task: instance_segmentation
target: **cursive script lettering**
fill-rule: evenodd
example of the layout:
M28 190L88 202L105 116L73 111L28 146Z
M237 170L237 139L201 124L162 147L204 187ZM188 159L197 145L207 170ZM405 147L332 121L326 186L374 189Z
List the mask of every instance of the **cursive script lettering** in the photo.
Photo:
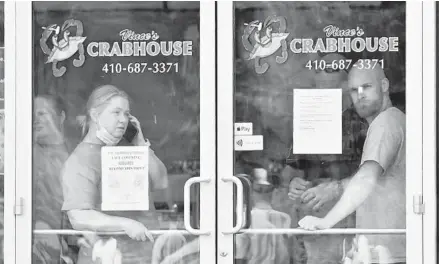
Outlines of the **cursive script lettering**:
M333 25L328 25L322 30L326 33L326 37L352 37L356 36L360 37L360 36L364 35L364 30L359 27L358 27L355 29L340 29L340 28Z
M159 37L159 35L154 31L153 31L149 33L136 33L132 30L128 29L123 29L119 34L124 42L125 41L129 40L130 41L145 41L152 40L154 41L158 39Z

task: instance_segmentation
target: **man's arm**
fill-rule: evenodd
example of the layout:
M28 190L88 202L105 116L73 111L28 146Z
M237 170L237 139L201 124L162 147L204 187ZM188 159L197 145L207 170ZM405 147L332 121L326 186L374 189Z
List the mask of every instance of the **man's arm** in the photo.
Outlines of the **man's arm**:
M352 213L365 201L372 192L376 184L377 180L383 173L383 169L377 162L373 161L367 161L363 163L363 164L355 175L349 180L345 181L346 187L344 190L343 194L338 202L326 216L324 219L328 224L330 228L346 217Z
M350 182L353 177L354 176L349 176L351 177L348 177L339 181L341 184L343 191L347 189L347 185L348 186Z
M327 215L324 219L308 216L299 221L299 225L303 228L311 230L329 228L353 212L366 200L373 190L379 177L383 177L382 174L391 167L394 161L396 156L403 146L405 135L405 124L400 120L392 116L384 115L380 118L375 120L369 128L368 133L363 149L362 158L362 164L359 169L350 180L348 184L345 180L346 186L342 196L338 202Z
M347 185L343 194L339 201L324 219L332 226L353 212L363 203L373 190L378 179L391 165L394 161L397 154L404 142L405 134L404 136L405 125L392 116L383 115L382 118L376 119L369 129L368 134L363 149L362 160L362 164L358 170Z
M346 187L339 201L324 218L320 218L312 216L307 216L299 221L299 227L309 230L324 229L331 228L356 210L368 197L372 192L375 186L379 176L380 177L384 170L376 161L366 161L352 177L346 180L343 180L343 183Z

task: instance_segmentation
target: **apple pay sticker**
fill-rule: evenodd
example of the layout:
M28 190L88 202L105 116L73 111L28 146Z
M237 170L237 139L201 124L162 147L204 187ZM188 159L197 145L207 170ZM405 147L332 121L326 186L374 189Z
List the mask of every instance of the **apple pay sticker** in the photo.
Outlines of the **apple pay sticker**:
M253 133L253 124L251 123L235 123L235 135L252 135Z

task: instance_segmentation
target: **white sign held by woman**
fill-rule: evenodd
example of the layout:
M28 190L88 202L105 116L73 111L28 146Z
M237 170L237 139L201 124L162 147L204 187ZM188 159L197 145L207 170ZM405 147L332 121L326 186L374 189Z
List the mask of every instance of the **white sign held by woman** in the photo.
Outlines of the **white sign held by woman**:
M107 211L138 211L149 210L149 177L148 173L149 147L145 146L119 146L111 147L107 146L102 148L102 210Z

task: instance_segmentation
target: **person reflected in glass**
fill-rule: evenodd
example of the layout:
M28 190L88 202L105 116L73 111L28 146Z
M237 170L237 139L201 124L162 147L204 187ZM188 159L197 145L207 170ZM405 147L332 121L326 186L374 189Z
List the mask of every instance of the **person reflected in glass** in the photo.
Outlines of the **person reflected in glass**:
M164 262L165 258L171 255L180 249L187 244L187 240L183 234L177 233L165 233L158 236L154 244L152 258L152 264L160 264ZM178 225L182 220L178 212L174 211L167 214L163 214L160 219L162 223L167 225L168 230L178 230ZM171 264L185 264L189 262L182 257L172 262Z
M64 132L64 126L66 119L67 108L63 101L59 96L51 95L39 95L34 99L33 142L33 228L39 230L61 229L63 219L61 209L63 200L61 182L61 169L68 157L71 149L70 143L66 139ZM67 245L64 239L60 239L57 235L35 235L33 243L33 263L58 263L62 251L66 252Z
M271 264L277 264L290 263L289 240L289 235L281 234L271 234L235 234L235 263L258 264L258 263ZM256 168L251 175L251 188L250 192L251 200L248 207L251 207L251 221L250 229L286 229L291 227L291 217L286 213L273 209L272 200L275 188L273 181L273 177L269 177L266 169L260 168Z
M101 207L102 200L101 193L101 150L103 146L129 145L140 146L150 146L149 141L144 137L140 123L135 117L130 114L130 102L127 94L115 86L109 85L104 85L94 89L88 100L86 107L87 114L83 121L83 139L70 156L64 166L62 174L62 183L64 198L62 210L66 212L73 228L77 230L85 230L101 232L121 231L126 235L114 237L117 241L117 249L122 256L123 264L151 263L152 248L154 239L148 228L159 226L158 218L154 211L154 205L151 195L151 190L165 190L168 186L167 168L150 147L149 152L149 179L150 211L102 212ZM91 237L87 236L88 241L91 247L84 245L79 249L78 264L93 263L92 248L96 241L107 241L108 236ZM129 122L133 122L138 132L130 144L123 138Z

